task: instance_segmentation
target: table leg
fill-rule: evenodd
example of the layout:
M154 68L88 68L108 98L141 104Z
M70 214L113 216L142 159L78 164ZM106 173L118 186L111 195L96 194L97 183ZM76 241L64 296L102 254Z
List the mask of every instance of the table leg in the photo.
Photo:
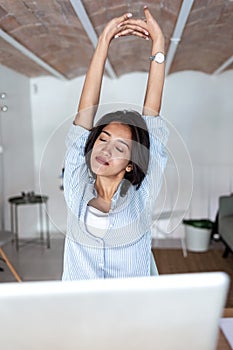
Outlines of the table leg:
M42 204L39 204L39 212L40 228L40 237L41 243L44 239L43 230L43 221L42 208Z
M11 202L10 209L10 219L11 227L11 231L15 237L15 233L14 220L14 214L13 205ZM12 244L14 241L14 237L12 240Z
M15 218L15 224L14 222L15 229L15 233L16 247L17 252L19 249L19 244L18 229L18 218L17 205L15 205L15 216L14 214Z
M185 257L187 257L187 252L186 243L184 238L181 238L181 240L183 255Z
M47 244L47 248L50 248L50 238L49 227L49 223L48 210L48 206L46 201L45 206L45 214L46 226L46 230Z

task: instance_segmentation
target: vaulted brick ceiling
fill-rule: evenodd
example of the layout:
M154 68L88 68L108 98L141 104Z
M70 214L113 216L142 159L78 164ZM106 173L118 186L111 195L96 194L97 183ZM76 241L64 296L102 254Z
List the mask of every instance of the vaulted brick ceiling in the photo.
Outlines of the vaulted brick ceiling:
M0 0L0 29L68 79L71 79L86 73L94 48L87 34L70 1L66 0ZM233 55L233 0L196 0L194 2L168 73L186 70L196 70L210 74L214 73L219 67ZM145 40L132 37L119 38L112 41L109 53L109 62L116 76L135 71L148 71L150 48L150 42ZM126 1L118 0L83 0L82 3L98 37L107 22L112 18L120 15L125 12L131 12L137 17L143 15L143 6L145 2L130 0ZM28 58L4 39L0 37L0 63L27 76L32 77L52 74ZM152 13L156 17L164 32L166 40L166 51L168 52L175 27L181 8L182 0L148 0L146 2ZM233 69L232 62L225 69Z

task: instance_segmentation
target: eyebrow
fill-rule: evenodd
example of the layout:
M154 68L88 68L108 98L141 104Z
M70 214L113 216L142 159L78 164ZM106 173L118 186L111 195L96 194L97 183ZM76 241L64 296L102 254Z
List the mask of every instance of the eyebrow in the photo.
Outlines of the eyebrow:
M117 139L117 140L128 147L129 150L129 146L124 140L120 139ZM102 130L101 133L104 133L110 137L112 136L110 133L104 130Z

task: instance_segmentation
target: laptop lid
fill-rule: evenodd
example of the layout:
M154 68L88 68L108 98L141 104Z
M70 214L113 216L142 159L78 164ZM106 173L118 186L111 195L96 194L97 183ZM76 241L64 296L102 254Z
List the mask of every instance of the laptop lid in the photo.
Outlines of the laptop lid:
M140 350L145 349L174 350L211 350L215 349L218 333L219 320L225 303L229 280L228 276L224 273L202 273L167 275L162 275L158 277L149 277L125 279L90 280L86 281L64 282L59 281L49 282L36 282L12 283L0 284L0 343L2 349L13 350L54 350L74 349L91 350Z

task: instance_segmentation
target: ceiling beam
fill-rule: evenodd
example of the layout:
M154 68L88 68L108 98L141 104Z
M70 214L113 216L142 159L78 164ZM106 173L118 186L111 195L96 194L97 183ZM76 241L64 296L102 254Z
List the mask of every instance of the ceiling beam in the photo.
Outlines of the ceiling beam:
M178 17L174 31L170 40L171 41L167 55L166 64L166 71L165 69L166 76L169 72L170 68L175 56L175 54L178 48L179 43L181 40L182 34L185 26L192 7L194 0L183 0L183 1Z
M95 31L87 13L83 5L81 0L70 0L75 12L83 26L84 29L92 44L94 48L96 48L98 41L98 37ZM105 68L107 72L112 79L116 78L116 74L110 63L109 59L106 60Z
M1 29L0 30L0 37L10 44L12 46L22 53L24 55L41 67L52 74L54 76L60 79L65 79L67 78L58 71L49 65L44 61L29 50L24 46L21 44L11 36Z
M218 69L213 72L213 75L218 75L220 73L233 63L233 56L232 56L224 62Z

